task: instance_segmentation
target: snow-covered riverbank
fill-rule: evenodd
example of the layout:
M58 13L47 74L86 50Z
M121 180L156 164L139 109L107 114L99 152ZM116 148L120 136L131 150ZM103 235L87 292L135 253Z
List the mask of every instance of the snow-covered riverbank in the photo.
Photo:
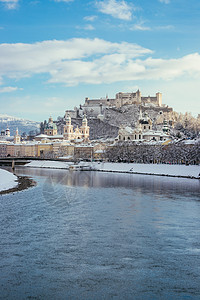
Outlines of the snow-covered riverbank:
M68 169L70 168L68 167L74 163L67 162L57 161L53 161L37 160L39 161L36 160L32 161L31 162L26 164L25 167L42 168L60 169Z
M86 162L82 162L77 166L86 166L91 167L92 170L107 172L113 172L138 174L157 175L162 176L183 177L194 178L199 179L200 170L200 166L194 165L179 165L157 164L146 164L124 163L108 163ZM52 161L33 161L25 165L27 167L45 168L60 169L69 169L69 166L73 164L68 162Z
M0 192L3 191L11 189L17 186L18 185L18 181L16 180L18 180L17 176L16 176L9 172L3 169L0 169Z
M131 164L125 163L104 163L94 166L100 171L122 172L125 172L138 174L159 175L167 176L184 177L195 178L199 178L200 168L200 166L189 165L189 166L184 165L180 165L158 164L139 164L129 163Z

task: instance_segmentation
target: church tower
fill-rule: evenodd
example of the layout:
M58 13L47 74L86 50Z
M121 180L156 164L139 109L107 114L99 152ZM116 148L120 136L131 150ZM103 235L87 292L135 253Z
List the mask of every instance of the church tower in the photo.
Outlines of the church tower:
M15 144L19 144L21 140L21 138L18 132L18 127L16 130L16 133L14 137L14 142Z
M87 124L87 119L85 114L84 117L82 121L82 126L80 128L82 134L82 138L85 140L89 139L89 130L90 128Z
M49 122L49 124L53 123L53 119L51 115L49 118L48 124Z
M10 131L8 127L7 126L6 132L7 133L5 133L7 137L10 137Z
M64 127L64 131L63 135L65 140L69 140L69 141L73 139L74 138L73 125L71 125L71 118L69 114L68 114L66 118L66 125Z

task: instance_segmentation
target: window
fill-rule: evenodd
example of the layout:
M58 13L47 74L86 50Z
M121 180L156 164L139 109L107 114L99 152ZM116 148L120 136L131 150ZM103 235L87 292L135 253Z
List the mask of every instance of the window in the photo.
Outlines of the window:
M141 135L139 135L139 139L141 139Z

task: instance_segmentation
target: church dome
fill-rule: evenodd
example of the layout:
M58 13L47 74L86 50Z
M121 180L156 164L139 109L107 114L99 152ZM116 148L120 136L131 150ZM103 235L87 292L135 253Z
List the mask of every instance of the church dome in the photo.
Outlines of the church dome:
M140 123L143 124L152 124L152 122L150 118L149 118L147 113L145 113L143 118L141 120L140 118Z
M45 127L45 129L48 129L57 130L57 125L54 123L48 123Z

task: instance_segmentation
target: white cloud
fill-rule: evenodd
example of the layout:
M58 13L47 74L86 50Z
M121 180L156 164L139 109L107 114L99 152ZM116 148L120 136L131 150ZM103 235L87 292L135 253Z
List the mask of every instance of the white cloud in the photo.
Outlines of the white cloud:
M134 26L130 26L130 30L135 31L147 31L151 30L151 28L147 26L144 26L143 23L140 23L136 24L132 25Z
M103 1L96 1L96 5L100 12L110 15L115 18L116 18L124 20L131 20L132 18L132 7L125 2L124 0L120 1L114 0L105 0Z
M19 0L0 0L0 2L4 3L7 9L16 9L18 4Z
M170 3L170 0L159 0L161 3L168 4Z
M73 86L82 83L98 84L105 83L111 83L121 81L130 81L147 79L154 80L172 80L183 77L190 78L200 78L200 54L196 53L175 59L156 59L149 56L153 53L150 49L144 48L138 45L125 42L117 43L113 43L99 39L91 39L78 38L65 41L51 40L53 41L45 41L32 44L0 44L0 79L5 81L6 77L9 78L19 79L25 77L30 77L35 74L39 74L44 73L49 75L48 83L59 83L69 86Z
M1 87L0 89L0 93L8 93L13 92L18 90L22 90L22 88L15 87L11 87L9 86L7 87Z
M93 15L91 16L85 16L84 19L85 21L89 21L92 22L96 20L97 18L97 16Z
M157 79L172 80L176 78L179 78L183 76L187 76L190 78L200 78L200 54L198 53L192 53L194 54L190 54L178 59L168 59L170 60L158 59L149 58L143 62L146 69L146 74L145 78L150 79Z

